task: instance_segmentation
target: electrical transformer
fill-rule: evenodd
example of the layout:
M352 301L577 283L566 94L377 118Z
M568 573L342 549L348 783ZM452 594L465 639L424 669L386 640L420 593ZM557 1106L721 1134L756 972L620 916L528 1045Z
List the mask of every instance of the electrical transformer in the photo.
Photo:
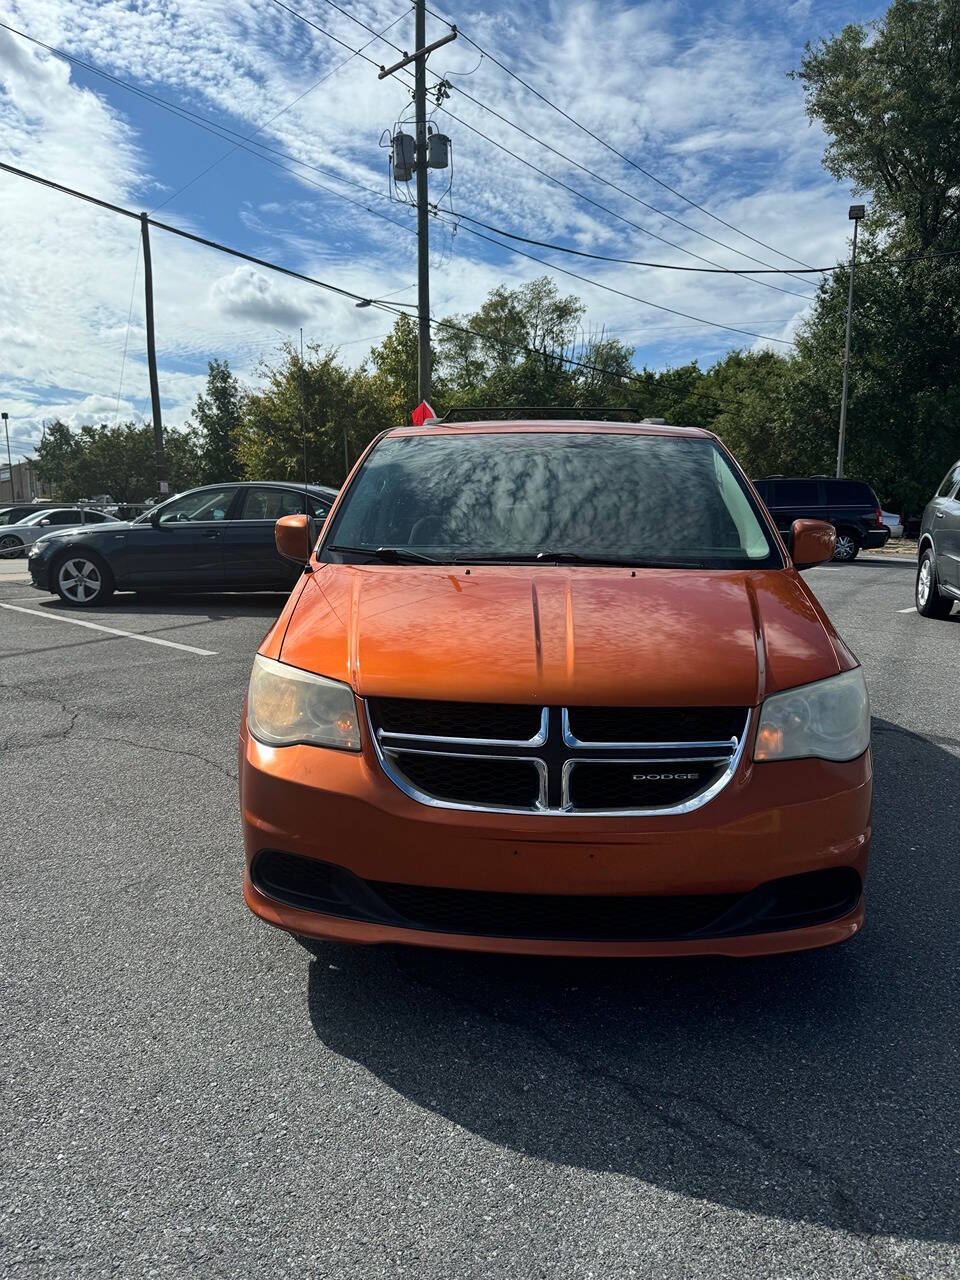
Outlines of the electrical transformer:
M413 135L401 132L397 132L392 139L392 159L394 179L399 182L409 182L415 171L415 139Z
M449 136L435 132L430 135L428 141L428 154L427 161L428 167L437 168L445 168L449 166L450 160L450 149L451 145Z

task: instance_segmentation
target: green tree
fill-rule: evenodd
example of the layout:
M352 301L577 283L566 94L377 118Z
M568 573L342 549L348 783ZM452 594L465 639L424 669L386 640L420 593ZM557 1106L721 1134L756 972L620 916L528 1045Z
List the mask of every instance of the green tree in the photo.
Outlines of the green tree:
M871 193L873 227L904 229L916 248L960 246L960 0L894 0L883 19L865 25L847 25L838 35L808 46L800 67L794 74L804 85L808 116L822 123L830 138L823 161L837 181L852 180L858 193Z
M242 425L244 391L239 381L230 369L228 362L215 359L208 363L207 393L198 395L192 417L199 435L202 483L223 482L242 478L242 470L238 452Z
M400 425L409 421L409 414L419 402L418 385L418 328L416 320L408 314L402 314L397 317L392 330L380 344L372 349L370 356L380 393L390 405L390 420L383 425Z
M298 350L289 342L284 348L283 360L277 367L261 366L263 386L247 395L239 456L246 475L253 479L302 479L305 441L308 477L311 481L339 486L346 474L345 452L351 464L370 440L386 427L394 424L395 403L382 383L371 377L364 367L352 372L339 363L336 351L310 344L302 364Z
M152 425L129 422L114 425L84 426L73 432L60 421L47 428L44 439L36 449L36 467L39 475L55 488L60 498L69 501L104 493L123 503L145 501L156 495L155 449ZM190 487L199 482L199 462L196 438L192 432L166 431L164 437L171 491Z
M857 270L857 295L853 325L846 471L870 481L881 500L914 514L920 511L960 449L960 261L934 258L902 264L875 252ZM810 469L829 472L835 459L837 425L848 276L844 268L822 287L812 314L797 336L797 353L790 366L793 412L802 415L810 436Z
M74 471L82 453L82 445L78 436L62 421L57 420L44 428L42 441L35 449L35 469L38 476L44 483L49 484L57 495L68 499L74 496L72 489Z
M571 390L562 358L575 341L586 306L575 296L561 297L553 280L545 275L517 289L495 288L475 313L440 321L437 327L438 370L446 404L541 404L570 403Z

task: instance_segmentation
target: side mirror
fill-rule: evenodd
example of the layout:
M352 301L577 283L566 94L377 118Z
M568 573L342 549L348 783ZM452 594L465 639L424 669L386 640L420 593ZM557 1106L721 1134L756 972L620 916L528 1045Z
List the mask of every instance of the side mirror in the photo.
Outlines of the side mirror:
M49 519L44 519L38 523L40 523L41 527L47 527L51 523Z
M812 519L797 519L792 526L789 541L789 549L796 569L801 570L816 566L830 560L833 556L836 544L836 531L833 525L826 522Z
M275 539L277 550L281 556L302 565L309 560L313 544L311 519L305 514L295 514L282 517L275 524Z

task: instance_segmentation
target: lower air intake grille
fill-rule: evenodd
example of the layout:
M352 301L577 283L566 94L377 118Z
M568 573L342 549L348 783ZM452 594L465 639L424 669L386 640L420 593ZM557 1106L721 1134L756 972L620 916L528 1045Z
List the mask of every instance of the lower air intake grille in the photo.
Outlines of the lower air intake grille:
M521 894L458 889L364 880L344 868L286 852L264 851L255 858L250 875L257 890L276 901L331 916L439 933L551 940L643 941L735 936L808 927L840 918L855 909L861 893L860 877L852 867L835 867L769 881L748 892L655 896Z

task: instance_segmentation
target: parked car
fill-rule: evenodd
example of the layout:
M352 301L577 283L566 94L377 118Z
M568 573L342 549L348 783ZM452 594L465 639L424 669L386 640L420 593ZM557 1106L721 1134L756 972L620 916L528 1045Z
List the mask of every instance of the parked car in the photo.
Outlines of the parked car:
M44 538L32 551L28 561L33 585L44 592L56 591L67 604L89 606L101 604L116 590L157 590L206 591L289 590L298 573L275 549L274 530L277 519L291 513L305 513L304 486L281 482L254 482L203 486L172 497L131 522L111 521L108 527L74 529L65 537ZM323 521L336 495L336 490L312 485L305 493L310 515L315 521Z
M367 451L332 511L312 555L304 515L278 521L277 544L305 572L254 661L240 745L246 903L264 920L299 935L359 942L570 955L757 954L839 943L861 928L871 802L870 716L863 672L797 570L832 557L836 532L822 521L796 520L788 549L730 453L707 431L648 424L523 421L403 428L386 432Z
M0 507L0 527L16 523L28 516L36 514L41 509L36 503L22 504Z
M31 514L0 530L0 556L7 558L21 555L25 548L29 547L45 534L54 529L65 532L74 526L99 525L105 522L116 523L113 517L102 511L92 508L60 507L56 508L31 508Z
M772 476L755 481L755 486L766 504L782 536L788 534L794 520L804 518L823 520L833 525L837 532L835 560L852 561L862 549L875 549L883 547L891 535L883 521L880 505L871 487L862 481L819 477L794 477Z
M889 529L891 539L901 539L904 535L904 524L899 515L891 513L881 509L881 518L883 525Z
M960 599L960 460L948 472L933 498L924 510L918 546L918 569L916 583L916 606L919 613L926 617L945 618L950 614L953 604Z

